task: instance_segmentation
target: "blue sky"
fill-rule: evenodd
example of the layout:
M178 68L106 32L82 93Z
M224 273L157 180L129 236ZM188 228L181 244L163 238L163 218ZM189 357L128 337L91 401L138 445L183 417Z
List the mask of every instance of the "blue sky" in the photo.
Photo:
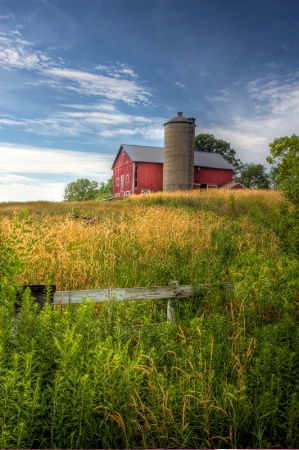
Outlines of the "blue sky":
M196 134L209 133L230 143L242 161L266 164L265 158L269 153L269 143L277 137L299 133L299 2L294 0L55 0L0 0L0 201L62 200L65 186L80 177L104 182L112 175L111 166L121 143L163 146L163 124L182 110L187 117L196 117Z

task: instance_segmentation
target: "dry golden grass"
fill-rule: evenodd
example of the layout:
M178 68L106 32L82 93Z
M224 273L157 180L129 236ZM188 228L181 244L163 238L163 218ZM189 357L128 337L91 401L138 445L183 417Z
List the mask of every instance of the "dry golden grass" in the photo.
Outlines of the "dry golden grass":
M2 214L1 227L4 233L11 234L16 216L26 208L29 212L30 225L28 233L22 233L22 227L17 231L24 240L26 259L25 269L20 280L23 284L41 284L51 281L61 290L70 289L88 289L148 285L163 282L162 271L165 275L164 283L170 282L172 276L179 276L180 272L185 272L188 280L196 282L196 268L202 258L206 258L206 265L212 264L207 255L212 229L225 227L231 217L221 211L223 205L230 211L232 200L234 205L256 198L262 198L269 203L276 204L280 198L279 192L244 190L240 191L210 190L173 193L161 193L132 197L123 201L107 202L54 203L43 202L0 204L0 210ZM261 245L262 235L258 239L254 236L252 227L245 216L238 219L241 234L235 237L239 247ZM73 219L72 212L97 219L91 225L83 219ZM211 205L213 201L217 203L215 208L206 210L202 205ZM221 208L217 214L217 205Z

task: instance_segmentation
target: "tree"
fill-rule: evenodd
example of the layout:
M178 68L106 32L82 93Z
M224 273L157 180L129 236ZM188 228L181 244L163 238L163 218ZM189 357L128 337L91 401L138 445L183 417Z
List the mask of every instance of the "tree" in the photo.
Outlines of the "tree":
M271 188L276 189L277 187L277 178L279 171L277 166L272 166L269 173L270 185Z
M64 196L64 201L80 201L93 200L97 197L99 190L98 182L89 180L85 178L86 179L79 179L67 185L65 189Z
M271 155L267 157L267 161L272 164L277 164L278 173L276 179L277 187L282 189L287 198L295 205L299 208L299 137L294 134L290 137L287 136L275 139L269 146Z
M247 163L243 165L243 166L238 177L237 176L236 181L240 182L244 187L258 189L266 189L270 188L270 178L266 171L265 167L261 164Z
M112 177L108 179L106 183L103 182L101 183L98 191L97 200L101 200L105 198L110 197L113 195L113 175Z
M290 137L287 136L275 139L269 146L271 155L267 157L267 161L271 164L275 164L277 174L275 178L276 186L282 190L285 196L286 201L282 202L277 220L271 220L271 228L279 239L282 248L287 255L294 255L299 261L299 137L294 134Z
M195 137L195 151L209 152L214 153L218 153L222 155L229 163L233 165L235 172L235 177L239 173L242 168L243 164L240 160L236 158L236 154L235 150L230 147L230 143L222 140L216 139L213 135L209 134L200 134Z

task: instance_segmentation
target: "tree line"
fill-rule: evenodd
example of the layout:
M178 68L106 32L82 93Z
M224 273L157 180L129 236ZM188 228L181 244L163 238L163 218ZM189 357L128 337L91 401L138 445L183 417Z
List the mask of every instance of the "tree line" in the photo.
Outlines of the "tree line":
M201 134L195 137L195 151L217 153L221 154L234 168L234 173L233 180L242 184L245 188L262 189L267 189L276 187L275 181L277 173L277 167L273 166L268 174L265 166L261 164L249 163L242 163L240 159L237 159L235 150L230 147L230 143L220 139L216 139L212 134Z
M288 192L290 197L298 195L298 203L299 201L299 182L299 137L294 134L290 137L283 137L275 139L270 145L270 155L266 159L271 165L269 173L263 164L248 163L244 163L236 157L236 153L229 143L221 139L217 139L211 134L199 134L195 139L195 151L218 153L222 155L234 168L234 181L238 182L246 188L257 189L261 189L278 188ZM65 189L64 196L64 201L75 201L100 200L112 196L113 192L113 176L105 182L100 183L83 178L68 184Z
M96 181L91 181L85 178L79 179L67 185L64 192L64 201L80 201L97 200L101 200L105 198L111 197L113 193L113 176L107 180L107 183L101 182L100 184Z

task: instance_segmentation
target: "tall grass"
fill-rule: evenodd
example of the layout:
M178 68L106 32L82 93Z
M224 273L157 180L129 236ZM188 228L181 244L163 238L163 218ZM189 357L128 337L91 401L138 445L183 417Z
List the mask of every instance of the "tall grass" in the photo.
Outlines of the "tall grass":
M276 208L280 201L278 193L213 191L204 193L158 194L104 204L39 205L46 209L41 212L33 205L2 205L0 255L6 278L0 277L0 448L248 448L299 447L299 403L298 262L280 251L276 236L261 223L254 222L252 212L257 204ZM219 292L195 293L193 299L173 301L178 317L177 324L166 322L166 305L164 301L95 304L91 301L64 307L48 305L41 311L33 302L28 291L24 293L20 312L14 312L15 283L32 284L55 283L58 289L93 289L99 287L143 286L168 284L172 280L194 285L201 282L232 281L235 290L226 296ZM92 225L70 216L75 208L77 215L99 217ZM25 222L15 218L25 206L31 211ZM13 270L22 258L22 270ZM18 239L18 249L12 244ZM12 257L15 264L8 265Z
M212 194L209 191L203 194L199 192L183 194L159 194L133 197L128 200L108 203L63 204L68 206L70 212L75 210L84 216L89 215L99 220L91 225L83 219L75 219L69 214L53 214L52 209L56 204L52 204L41 214L37 207L39 203L29 204L28 210L35 209L30 215L31 223L31 232L23 236L27 262L20 281L24 284L44 283L50 280L56 284L58 289L88 289L103 287L141 286L167 284L172 280L177 280L181 283L190 284L211 281L224 281L230 277L230 264L245 251L249 249L258 255L267 253L271 259L276 250L276 239L270 232L252 224L248 218L248 204L252 197L246 192L233 194L223 191ZM4 234L9 235L13 229L14 219L12 212L18 213L23 205L16 205L13 212L4 203L1 225ZM274 193L271 203L278 203ZM258 195L270 196L262 192ZM57 203L57 211L62 207ZM218 255L222 251L222 260ZM192 203L192 208L185 206ZM164 203L160 204L160 197Z
M278 321L247 327L245 316L239 305L230 310L218 299L213 299L215 311L205 312L204 303L198 308L197 316L175 326L167 323L160 314L160 325L154 329L148 324L158 319L151 308L144 309L134 302L130 305L130 315L135 317L142 326L137 331L124 320L128 307L120 304L103 304L97 307L90 301L74 307L53 309L50 305L38 312L28 296L24 298L22 311L15 317L5 316L6 330L10 330L9 342L2 342L1 349L0 380L1 424L0 445L4 448L179 448L286 447L295 447L298 443L298 362L299 336L295 318L286 312Z

